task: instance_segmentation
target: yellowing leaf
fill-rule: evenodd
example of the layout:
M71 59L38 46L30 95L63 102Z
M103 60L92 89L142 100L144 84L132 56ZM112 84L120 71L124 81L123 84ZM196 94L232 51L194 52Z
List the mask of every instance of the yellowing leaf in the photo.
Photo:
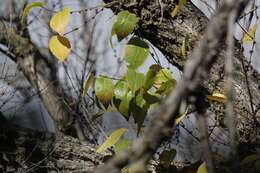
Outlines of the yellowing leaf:
M114 150L116 155L118 155L122 152L128 149L130 144L131 144L131 140L127 139L125 139L118 141L115 145L115 146Z
M257 30L256 23L254 26L250 28L248 32L246 33L245 34L243 38L243 43L251 43L255 38L256 32L256 28Z
M52 30L58 33L59 33L59 35L63 36L65 31L66 26L67 26L69 21L70 11L69 7L63 7L65 8L61 11L57 13L51 18L50 22L50 26Z
M41 7L45 5L45 2L33 2L28 4L27 4L23 12L21 21L24 25L25 24L27 16L28 16L32 8L39 7Z
M83 92L83 96L86 96L88 91L89 87L93 84L95 77L93 73L91 73L87 80L84 82Z
M116 130L106 139L106 141L95 151L99 153L105 152L104 151L112 146L118 142L118 141L121 137L127 130L126 128L120 128Z
M171 13L171 16L174 17L176 16L185 4L186 2L186 0L179 0L178 6L177 4L174 9Z
M208 100L213 101L215 101L223 103L227 101L227 97L224 95L220 93L216 92L215 92L211 95L209 95L207 96Z
M95 85L95 93L98 99L104 104L108 104L108 103L112 98L114 94L114 86L111 79L108 78L104 76L101 76L103 77L100 77L96 80Z
M64 62L64 61L68 56L69 55L71 50L71 46L69 41L66 37L60 36L52 36L49 42L49 48L53 55L58 59L59 59L60 62Z
M206 166L205 162L203 162L199 167L197 171L197 173L207 173L208 172Z
M175 119L175 124L179 124L183 118L187 115L188 111L188 109L186 109L186 111L179 117Z
M138 21L137 17L133 14L128 11L124 10L126 11L122 11L117 14L115 21L113 25L111 34L110 39L110 44L113 35L116 35L119 41L120 41L130 34L132 33L135 28Z
M173 80L172 78L172 74L171 74L170 70L163 68L165 69L161 69L157 74L155 78L154 85L156 88L160 88L162 84L168 81Z
M146 42L143 41L136 37L134 37L130 39L125 48L124 57L127 63L128 63L128 67L135 69L142 65L148 56L149 54L149 47Z

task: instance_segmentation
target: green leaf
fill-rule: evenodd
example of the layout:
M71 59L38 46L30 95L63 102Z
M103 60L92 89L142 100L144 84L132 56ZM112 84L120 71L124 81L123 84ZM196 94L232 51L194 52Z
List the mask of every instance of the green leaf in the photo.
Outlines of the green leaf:
M138 21L137 17L133 14L128 11L124 10L126 11L122 11L117 14L115 21L113 25L111 34L110 39L110 44L113 35L116 35L119 41L120 41L130 34L132 33L136 26Z
M23 12L21 21L23 25L24 24L25 24L27 18L31 10L36 7L42 7L47 3L43 2L33 2L28 4L27 4Z
M83 93L83 94L81 95L86 96L88 91L89 87L93 84L95 77L93 73L91 73L87 80L84 82Z
M170 80L169 80L165 82L162 83L160 87L156 92L158 94L162 95L166 95L170 94L170 93L174 87L176 83L176 81L172 79Z
M203 162L199 167L197 171L197 173L207 173L207 170L205 162Z
M121 81L121 80L117 82L115 86L114 93L116 99L118 99L123 100L126 96L128 92L129 88L128 90L128 85L125 81Z
M111 79L108 78L104 76L97 78L97 79L95 83L95 93L98 99L104 104L108 104L108 103L112 98L114 94L114 86Z
M134 37L130 39L125 48L124 57L127 63L129 68L135 69L142 65L147 58L149 54L149 47L147 43L143 41L136 37Z
M182 9L186 2L186 0L179 0L178 6L177 4L174 9L171 13L172 18L173 17L177 16L177 15L181 9Z
M162 69L160 65L154 64L150 66L148 72L147 72L144 86L144 90L146 91L150 89L154 83L154 82L156 78L157 73Z
M127 139L123 139L123 140L118 141L115 145L114 149L115 153L117 156L120 155L121 152L126 151L129 147L130 143L131 145L131 140Z
M106 139L106 140L96 151L96 152L101 153L102 153L107 149L114 145L114 144L118 142L118 141L122 136L123 135L124 135L127 130L126 128L120 128L116 130Z
M171 71L167 69L164 68L160 70L157 74L154 82L154 86L157 88L160 88L162 84L168 81L173 80L173 83L175 83L175 81L172 77Z
M128 82L130 90L134 93L139 89L142 87L143 87L145 81L145 77L144 74L136 72L135 70L129 68L127 74L126 73L126 78Z
M166 168L168 168L176 155L176 151L175 149L171 149L169 150L165 150L161 153L159 157L160 163L161 164Z
M152 104L156 103L160 101L160 95L159 95L155 93L149 92L145 92L143 95L143 97L148 104Z
M143 123L147 114L148 110L148 108L144 105L141 107L137 105L141 103L139 103L138 102L138 100L134 100L136 101L131 102L131 112L135 121L135 123L137 123L138 128L137 133L139 134L140 131L143 125ZM140 99L139 101L140 102Z
M127 97L124 97L120 103L119 108L119 112L127 119L129 119L129 113L130 103L131 101L134 97L134 95L132 91L129 91L126 96Z

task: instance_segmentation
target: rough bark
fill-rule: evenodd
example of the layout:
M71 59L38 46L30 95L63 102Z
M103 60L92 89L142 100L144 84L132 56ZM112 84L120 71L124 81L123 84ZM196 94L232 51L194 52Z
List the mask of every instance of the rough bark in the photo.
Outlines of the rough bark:
M95 152L96 149L94 145L85 142L81 142L77 139L69 136L63 136L55 139L55 133L43 132L37 131L21 127L17 125L12 124L5 119L1 114L0 116L0 172L12 173L21 172L33 172L40 173L47 172L56 173L61 172L66 173L70 173L74 171L79 172L93 172L94 168L98 165L102 164L105 158L111 156L108 152L102 155Z
M146 39L159 49L166 57L169 62L181 70L183 70L186 60L195 57L190 57L190 54L197 43L203 36L204 31L208 24L208 20L206 16L189 1L188 1L176 17L172 18L170 15L176 4L170 0L163 1L163 13L164 15L161 22L161 8L158 0L144 0L140 1L124 1L113 6L112 10L123 9L128 10L136 14L139 19L137 35ZM238 118L237 121L237 126L240 131L240 141L257 141L259 138L259 128L254 128L260 124L256 120L260 118L260 98L259 85L260 75L246 60L241 49L241 45L237 40L234 52L235 56L234 60L233 83L235 90L234 111ZM204 86L209 94L217 91L221 93L225 93L224 69L226 52L225 49L225 41L222 41L220 45L223 48L219 50L220 54L216 64L210 69L210 78L205 82ZM222 119L224 116L223 105L213 103L209 110ZM189 51L187 52L188 56L184 57L181 52L181 48L185 37L189 37L188 42ZM105 0L106 3L114 2L114 0ZM204 52L205 56L210 52Z

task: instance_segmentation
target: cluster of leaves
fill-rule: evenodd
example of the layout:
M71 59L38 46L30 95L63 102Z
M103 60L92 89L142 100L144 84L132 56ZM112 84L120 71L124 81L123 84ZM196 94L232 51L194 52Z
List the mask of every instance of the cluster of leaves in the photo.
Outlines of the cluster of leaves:
M65 30L69 22L70 12L70 8L68 7L64 7L64 9L60 11L53 15L50 21L50 28L57 34L50 38L49 44L49 48L52 53L60 62L64 62L70 53L71 52L71 48L70 41L64 36L65 32ZM46 5L44 2L32 2L27 5L24 10L22 16L21 23L26 25L27 17L32 9L38 7L42 7Z
M127 64L128 69L125 75L114 84L111 78L104 76L102 76L96 79L95 86L95 93L100 105L101 103L104 107L113 106L128 120L131 114L138 126L138 132L141 128L143 123L149 109L151 105L155 104L159 102L161 97L166 96L171 90L175 85L176 81L172 77L171 72L167 69L163 68L159 65L155 64L151 66L146 74L138 72L138 68L142 65L147 58L149 54L149 45L144 41L139 38L134 36L128 42L125 46L124 57ZM111 36L116 35L119 41L120 41L133 32L136 27L138 20L135 15L127 11L121 11L117 16L113 26Z

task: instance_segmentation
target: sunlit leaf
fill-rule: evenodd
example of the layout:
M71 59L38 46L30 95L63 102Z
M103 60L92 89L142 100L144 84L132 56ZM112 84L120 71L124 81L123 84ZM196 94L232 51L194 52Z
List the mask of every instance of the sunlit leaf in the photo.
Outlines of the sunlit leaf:
M145 81L144 88L145 91L150 89L154 83L154 82L156 78L157 73L162 69L160 65L154 64L150 66L148 71L147 72Z
M112 80L109 78L104 76L100 76L102 77L97 78L95 84L95 93L98 99L104 104L108 104L109 102L112 98L114 94L114 86Z
M86 96L88 91L89 87L93 84L95 77L93 73L91 73L87 80L84 82L83 92L83 96Z
M256 154L252 154L248 156L247 156L240 162L241 166L244 166L249 164L253 164L256 160L260 160L260 155Z
M173 80L172 75L170 71L170 70L163 68L165 69L161 69L157 74L154 82L154 86L157 88L160 88L162 84L170 80Z
M71 46L69 41L66 37L60 36L52 36L49 42L49 48L52 53L60 62L65 62L63 61L67 58L71 51Z
M119 108L119 112L127 119L129 118L129 114L130 104L131 101L134 97L134 95L132 91L129 91L126 96L127 97L124 97L120 103Z
M188 113L188 109L186 109L186 111L181 115L177 118L175 120L175 124L179 124L182 120L187 114Z
M150 106L150 104L145 101L143 94L146 94L142 92L144 91L143 90L139 90L135 95L135 96L130 104L130 110L132 115L134 119L137 124L138 130L137 128L137 132L138 134L143 126L143 123L147 114L148 110Z
M96 151L96 152L101 153L105 151L106 150L111 147L118 142L119 139L124 135L127 130L126 128L120 128L116 130L106 139L106 140Z
M58 33L59 33L59 35L63 36L65 31L66 26L67 27L69 20L70 15L70 11L69 7L64 7L64 9L62 11L58 12L53 16L52 17L50 21L50 26L52 30Z
M119 41L120 41L130 34L132 33L136 26L138 21L137 17L133 14L128 11L122 11L117 14L117 15L114 23L112 29L110 41L111 43L112 36L115 35L116 35Z
M115 145L114 150L116 155L119 155L121 152L126 151L131 143L131 140L127 139L125 139L118 141Z
M28 4L27 4L25 8L24 9L22 16L22 17L21 21L24 25L26 21L26 19L32 9L36 7L42 7L47 3L43 2L33 2Z
M146 42L143 41L136 37L130 39L125 48L124 57L127 63L129 68L135 69L142 65L148 56L149 52L149 47Z
M171 79L167 81L162 83L161 85L156 92L157 93L161 95L169 95L172 90L176 84L176 81L173 79Z
M255 23L255 25L249 29L247 33L245 33L243 39L243 43L250 43L255 39L257 27Z
M224 95L220 93L216 92L215 92L211 95L209 95L207 96L208 100L213 101L215 101L223 103L227 101L227 97Z
M136 72L136 71L132 69L128 69L128 71L126 75L126 78L128 82L129 86L129 87L133 93L134 93L143 86L145 81L145 77L144 74Z
M173 17L177 16L177 15L181 9L182 9L186 2L186 0L179 0L178 6L177 4L174 9L171 13L172 18Z
M206 166L205 162L203 162L199 167L197 171L197 173L207 173L208 172Z
M127 94L129 89L128 88L128 84L124 81L118 81L115 86L114 93L116 99L120 99L121 100L125 98Z

